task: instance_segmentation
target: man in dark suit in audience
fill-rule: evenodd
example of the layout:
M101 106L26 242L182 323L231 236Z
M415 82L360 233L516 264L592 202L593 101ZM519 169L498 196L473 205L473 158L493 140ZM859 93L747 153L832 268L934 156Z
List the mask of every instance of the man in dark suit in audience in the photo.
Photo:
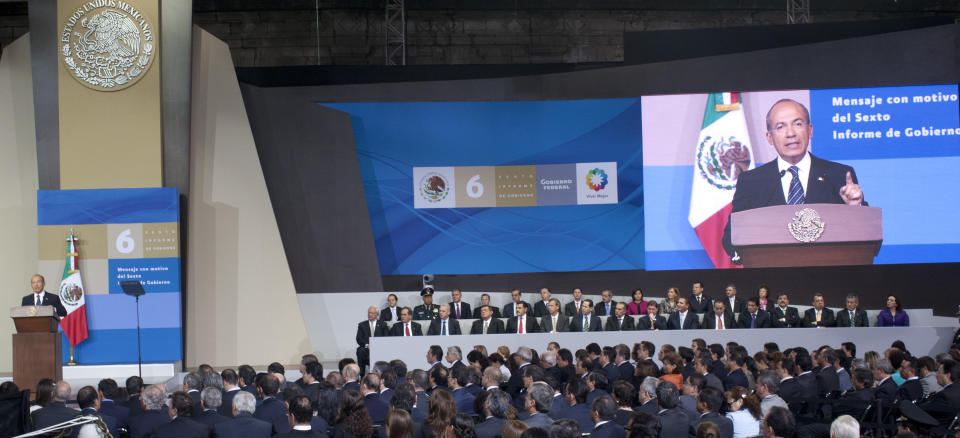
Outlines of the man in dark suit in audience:
M366 409L371 419L375 423L382 423L385 419L389 408L388 404L381 399L379 391L380 387L380 376L375 373L369 373L362 379L361 392L363 396Z
M313 410L310 399L302 395L293 397L289 401L289 420L293 428L290 432L275 436L278 438L327 438L328 436L325 431L313 430L311 424L313 416Z
M619 344L614 347L616 352L615 363L620 372L621 379L625 380L636 388L636 384L634 376L635 367L629 361L631 355L630 348L624 344Z
M473 319L480 319L480 307L484 306L488 306L490 308L493 318L501 318L501 313L499 308L495 306L490 305L490 295L485 293L481 295L480 302L480 306L473 310Z
M71 420L80 414L78 410L66 407L66 401L69 400L71 393L71 387L66 381L60 381L55 385L53 394L52 401L45 406L31 413L31 421L33 425L33 430L41 429Z
M818 361L821 368L819 373L816 373L816 379L820 396L827 396L835 391L839 391L839 376L836 368L833 367L833 363L837 361L837 352L831 349L823 349L818 356Z
M872 388L874 381L872 372L867 369L858 368L853 370L851 378L854 389L845 393L838 399L832 403L832 417L837 417L841 415L850 415L857 419L861 417L869 404L873 400L875 388Z
M923 388L916 371L917 358L911 357L907 357L902 361L899 369L901 378L906 380L898 387L897 400L907 400L915 402L923 397Z
M552 294L549 288L543 287L540 291L541 300L534 303L533 308L533 316L540 318L548 314L548 305L551 298Z
M472 335L481 334L499 334L504 333L505 329L502 321L493 317L493 312L490 305L482 305L479 309L475 309L480 312L479 319L478 319L472 323L470 334Z
M518 289L512 289L511 292L511 303L504 306L503 311L503 318L511 318L517 316L517 311L516 309L521 302L529 311L530 307L529 304L522 300L522 292Z
M938 365L937 380L942 385L942 389L931 396L926 400L917 405L938 420L941 426L947 426L953 419L957 412L960 412L960 377L960 364L951 360L944 360Z
M606 346L608 347L603 347L601 355L598 357L601 367L601 371L605 374L608 384L608 388L614 382L621 379L621 376L618 368L615 363L616 359L616 350L612 347Z
M713 304L715 310L705 313L700 328L712 330L724 330L738 328L732 313L726 311L726 304L725 300L716 300Z
M233 399L233 405L231 409L233 413L233 419L229 421L219 423L214 426L215 436L218 438L267 438L271 436L272 427L271 423L252 417L256 407L256 401L251 393L244 391L240 391Z
M241 390L239 386L239 378L236 371L232 369L226 369L221 372L221 380L223 383L224 390L221 396L221 404L218 412L222 415L229 418L233 416L232 411L233 406L232 401L237 392Z
M31 286L33 293L27 295L22 298L21 306L50 306L54 307L54 311L58 317L62 318L67 314L66 310L62 304L58 295L46 292L44 289L45 285L45 280L43 276L36 274L31 279Z
M581 288L573 288L572 291L573 300L569 303L564 306L564 314L572 317L581 315L581 306L584 300L582 296L583 294Z
M201 393L203 411L198 413L193 414L192 418L196 421L206 425L212 430L216 424L226 421L230 418L219 414L218 410L222 403L222 393L218 388L210 386L204 389Z
M642 331L651 330L666 330L667 326L667 322L665 318L659 315L659 308L656 302L651 300L647 305L647 314L640 316L637 322L637 329Z
M458 320L461 319L468 319L472 317L471 308L469 304L462 301L462 293L460 289L453 289L451 292L452 301L449 303L450 317Z
M796 365L800 372L796 376L796 380L800 388L800 400L809 400L819 398L819 387L816 381L816 376L813 370L814 365L811 356L806 354L801 354L796 356Z
M820 293L815 293L813 301L813 308L806 310L803 317L801 324L804 327L814 327L818 328L823 327L831 327L835 326L835 319L833 311L829 308L825 308L823 295Z
M722 406L724 401L724 397L722 392L712 387L705 387L698 393L696 406L699 416L691 420L689 428L690 436L697 436L697 430L700 425L705 422L713 422L720 430L719 438L733 438L733 425L732 420L719 414L719 411Z
M193 414L193 407L192 398L182 391L177 391L172 394L170 401L170 414L173 420L157 427L151 435L156 438L206 438L210 436L210 427L204 424L197 422L190 418Z
M880 399L889 405L895 399L898 388L892 377L894 370L888 359L879 359L873 369L874 379L877 383L876 391L874 395L876 399Z
M126 401L117 403L129 409L129 416L133 416L143 412L140 400L140 395L144 387L142 379L138 376L131 376L126 379L125 385L128 396Z
M800 385L795 376L796 372L796 366L795 361L787 357L782 360L780 367L774 369L781 378L778 394L780 397L789 403L801 400L803 396L802 394L803 390Z
M103 379L98 384L98 391L100 399L100 406L98 410L103 414L113 417L117 422L117 427L126 427L130 409L117 404L114 400L121 398L119 387L115 380L111 379Z
M724 386L724 390L728 391L735 386L740 386L749 390L750 386L745 374L742 369L746 359L742 353L737 351L731 351L728 355L725 361L725 365L727 373L723 380Z
M288 413L285 405L283 401L276 397L280 396L279 389L279 380L274 375L266 374L257 378L257 390L263 400L254 413L254 417L272 424L272 434L285 433L291 430L287 417ZM347 366L356 366L356 364L351 364Z
M616 303L614 315L608 317L605 326L605 331L631 331L636 330L636 324L632 317L626 315L626 303Z
M400 312L400 322L394 324L390 331L390 336L422 336L423 333L419 323L411 321L412 317L412 311L407 307L403 307Z
M601 301L597 303L594 308L594 312L599 316L612 316L615 310L617 302L612 299L612 290L606 289L601 292Z
M551 298L548 303L547 308L547 314L541 317L540 323L541 331L545 333L553 333L568 332L570 325L570 318L561 312L559 299Z
M592 332L597 331L602 331L602 327L600 318L593 314L593 304L591 300L585 298L581 305L581 315L575 316L571 318L570 329L571 332L581 332L588 331Z
M431 321L428 330L427 335L458 335L462 334L461 331L459 321L451 317L449 307L448 305L440 305L439 318Z
M398 296L392 293L388 295L387 302L387 306L380 311L380 315L379 320L387 322L394 322L399 320L399 314L400 308L398 305Z
M658 408L660 409L657 413L661 421L661 437L682 437L687 435L689 430L690 420L679 403L679 392L677 386L670 382L666 381L661 381L656 388Z
M778 295L777 304L770 309L773 328L792 328L801 326L800 318L797 308L789 306L789 296L785 293Z
M162 385L152 385L145 388L141 394L141 401L143 409L142 413L128 418L128 428L131 438L143 438L149 436L155 428L163 424L169 423L171 419L166 404L166 395Z
M510 318L506 326L506 333L539 333L540 331L539 326L535 318L531 315L527 314L527 304L523 301L516 303L515 308L517 313L516 316ZM519 323L522 318L523 324Z
M594 427L594 422L591 417L590 406L586 404L587 394L589 390L583 380L579 379L573 379L567 385L565 389L565 400L567 405L557 412L554 418L569 418L575 420L579 425L582 430L592 430Z
M846 309L837 312L836 317L836 327L868 327L869 325L868 318L866 312L858 307L859 305L859 299L857 295L853 294L849 294L846 298Z
M681 330L700 329L700 323L696 312L692 311L690 307L690 299L682 297L678 299L677 311L669 315L667 319L667 330Z
M713 309L713 300L708 296L704 294L704 288L703 283L698 281L693 283L692 288L692 293L689 298L690 310L696 313L707 313Z
M484 420L475 426L476 438L495 438L501 436L502 431L504 426L507 421L507 415L511 407L511 401L510 397L506 392L496 389L490 391L483 406Z
M183 379L183 392L192 398L193 402L193 412L202 412L200 391L202 388L202 377L194 371L185 375Z
M738 323L740 328L750 329L751 328L770 328L772 325L770 314L760 309L756 298L751 298L747 300L746 310L740 314Z
M624 428L620 425L613 421L617 412L617 406L611 396L603 396L593 401L591 405L591 418L595 424L595 426L590 433L590 438L624 438L626 435Z
M378 337L387 336L389 330L386 322L378 319L378 310L376 306L369 306L366 320L359 322L356 335L356 341L358 346L356 350L357 361L362 371L365 370L369 363L369 341L371 337Z

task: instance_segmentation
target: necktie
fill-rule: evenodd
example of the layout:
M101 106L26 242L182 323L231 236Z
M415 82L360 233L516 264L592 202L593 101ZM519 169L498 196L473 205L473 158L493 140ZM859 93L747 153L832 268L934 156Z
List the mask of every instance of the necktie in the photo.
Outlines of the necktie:
M40 298L39 294L35 294L35 306L39 306L40 304Z
M552 323L553 331L556 332L557 330L557 316L555 315L553 316L552 317Z
M459 319L461 318L460 309L460 303L456 303L456 318Z
M721 316L717 316L718 320L717 329L719 330L723 330L724 328L723 321L723 317Z
M606 310L606 314L609 315L610 315L610 303L606 303L605 306Z
M375 333L375 324L374 322L370 322L370 337L374 337Z
M849 318L850 320L849 325L850 327L854 327L854 313L855 312L851 311L849 313Z
M484 321L483 328L483 334L487 334L489 323L489 321Z
M442 331L441 335L446 336L447 334L447 321L442 321Z
M697 299L698 304L702 303L701 302L701 295L699 295L696 297Z
M411 335L410 326L409 328L409 323L405 323L404 325L405 327L405 336L410 337Z
M651 323L651 330L654 330L655 328L655 317L653 316L650 317Z
M817 322L819 326L819 324L821 321L821 311L817 310L816 313L816 322Z
M519 318L518 333L524 333L523 323L523 319L524 319L522 316L520 317Z
M680 312L679 315L679 329L683 330L683 324L685 320L685 312Z
M751 321L750 328L755 328L756 313L751 313Z
M799 169L795 166L790 166L788 170L791 173L792 177L789 187L787 203L791 205L802 204L804 203L805 197L802 186L799 179Z
M623 317L619 317L621 318L618 318L618 330L622 330L623 322Z
M584 316L583 319L582 330L583 332L587 332L589 328L589 321L587 316Z

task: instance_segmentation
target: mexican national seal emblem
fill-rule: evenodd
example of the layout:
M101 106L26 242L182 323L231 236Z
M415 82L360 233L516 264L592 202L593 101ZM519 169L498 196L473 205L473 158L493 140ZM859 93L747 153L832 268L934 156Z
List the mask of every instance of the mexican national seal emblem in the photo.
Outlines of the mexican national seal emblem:
M70 306L74 306L78 304L83 295L83 291L80 286L71 282L64 282L59 294L62 301Z
M749 146L732 136L715 138L707 134L697 147L697 166L701 175L707 182L715 187L725 190L732 190L736 188L736 183L739 175L751 168L752 158Z
M816 211L810 208L805 208L796 212L794 217L791 222L787 224L788 229L790 233L796 240L806 243L814 242L820 238L823 232L825 225L820 216Z
M428 202L433 203L440 202L447 197L450 191L450 186L445 176L436 172L430 172L423 176L419 184L419 193L422 198Z
M85 2L66 19L60 36L61 56L66 67L78 81L90 88L101 91L115 91L130 87L146 74L156 56L157 48L151 21L139 10L127 2L115 0L93 0Z

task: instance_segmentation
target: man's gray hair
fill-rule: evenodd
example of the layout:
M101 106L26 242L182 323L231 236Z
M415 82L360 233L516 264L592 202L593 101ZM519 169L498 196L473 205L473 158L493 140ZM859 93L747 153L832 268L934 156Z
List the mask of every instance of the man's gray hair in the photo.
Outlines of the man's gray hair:
M256 411L256 401L253 395L245 391L238 391L233 398L233 407L237 409L238 413L244 412L252 414Z
M204 388L213 387L221 390L222 392L223 387L223 383L221 375L211 370L202 374L202 384Z
M656 387L660 380L654 377L648 376L642 381L640 390L646 393L650 398L656 398Z
M445 304L441 304L440 306L439 304L439 309L445 309L449 312L450 310L449 305Z
M516 351L523 362L531 362L533 357L532 350L528 347L521 347Z
M547 384L543 382L536 382L530 387L529 396L535 403L536 411L544 413L549 412L553 402L554 394L554 390Z
M187 386L191 389L195 389L199 390L202 385L202 379L200 375L196 373L192 372L185 375L183 379L183 384Z
M559 307L561 307L561 305L560 301L556 298L551 298L547 301L550 303L552 303Z
M879 370L886 374L893 374L894 370L891 363L890 359L881 359L877 361L875 366L877 370Z
M450 346L452 347L448 347L447 352L449 353L453 353L457 360L462 360L462 351L460 347L458 346Z
M769 393L773 394L777 394L779 391L780 376L774 371L772 370L765 370L760 373L756 382L759 385L764 385L767 389Z
M61 401L65 401L69 400L71 389L70 385L65 381L60 381L55 385L54 392L54 399Z
M851 368L854 369L869 369L869 366L865 359L860 358L856 358L858 359L853 359L851 363Z
M860 437L860 427L858 421L849 415L841 415L833 421L830 427L830 436L834 438L856 438Z
M203 402L205 409L215 409L219 408L222 403L222 395L220 390L216 387L210 386L211 387L204 388L201 393L201 398Z
M351 380L353 381L358 380L360 372L359 365L352 363L345 366L342 372L343 376L345 380Z
M846 296L846 299L853 299L858 303L859 303L859 299L858 295L851 293ZM839 417L838 418L839 420Z
M151 385L144 389L141 395L141 398L147 410L159 410L165 407L166 397L165 391L162 385L158 385Z
M511 400L509 395L505 392L498 389L490 390L487 399L487 403L489 407L490 415L501 419L506 418L508 412L511 406Z
M552 351L547 351L540 355L540 361L548 364L554 367L556 364L556 355L557 354Z

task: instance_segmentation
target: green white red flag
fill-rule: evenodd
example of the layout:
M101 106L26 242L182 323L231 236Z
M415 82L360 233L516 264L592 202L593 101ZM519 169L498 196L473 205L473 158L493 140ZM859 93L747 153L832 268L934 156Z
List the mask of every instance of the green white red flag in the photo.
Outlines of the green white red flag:
M75 346L87 338L88 334L85 304L85 294L83 289L81 275L79 269L77 245L78 238L71 231L71 235L67 237L67 250L65 266L59 290L59 297L68 314L60 320L60 326L67 337L71 346Z

